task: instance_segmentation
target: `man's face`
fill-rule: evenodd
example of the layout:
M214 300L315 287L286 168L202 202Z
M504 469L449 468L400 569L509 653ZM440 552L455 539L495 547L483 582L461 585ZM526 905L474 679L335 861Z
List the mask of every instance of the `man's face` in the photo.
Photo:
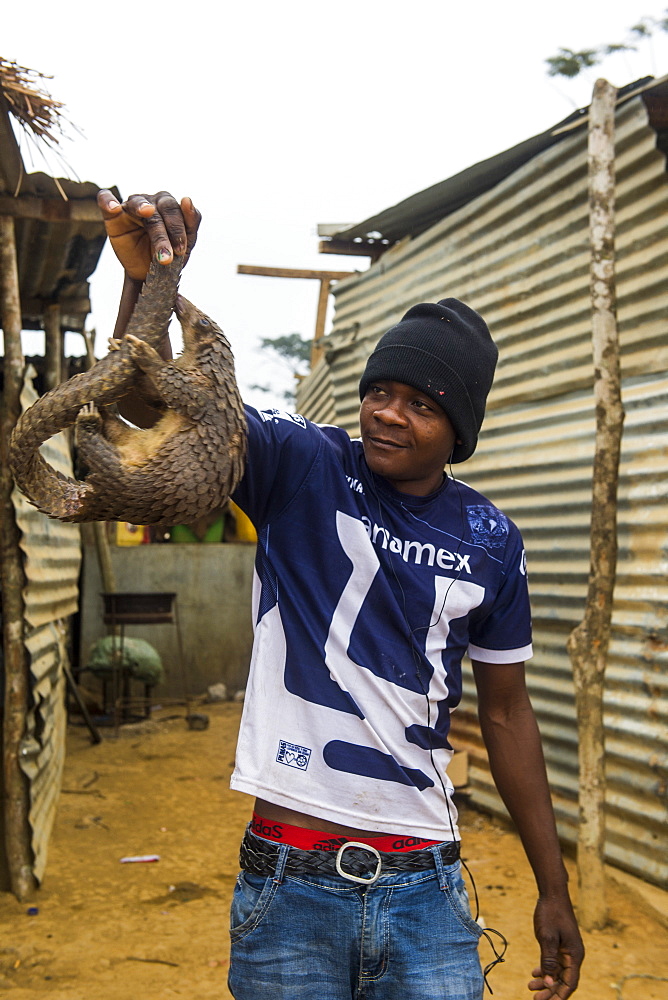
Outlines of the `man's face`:
M373 472L384 477L399 491L414 495L423 496L435 491L441 485L444 470L456 442L456 433L447 415L429 396L404 383L384 380L371 383L362 401L360 413L361 435L367 464Z

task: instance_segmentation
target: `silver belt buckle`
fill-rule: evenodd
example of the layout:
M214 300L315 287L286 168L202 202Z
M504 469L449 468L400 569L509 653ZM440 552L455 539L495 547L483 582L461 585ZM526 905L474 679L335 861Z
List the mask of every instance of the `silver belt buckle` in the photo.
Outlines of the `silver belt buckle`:
M346 879L354 882L366 885L370 885L376 882L381 875L382 861L380 853L375 847L360 842L348 841L339 848L336 857L336 869L339 874ZM376 871L371 877L367 878L361 877L347 872L342 869L341 864L342 855L347 849L354 847L362 848L376 857Z

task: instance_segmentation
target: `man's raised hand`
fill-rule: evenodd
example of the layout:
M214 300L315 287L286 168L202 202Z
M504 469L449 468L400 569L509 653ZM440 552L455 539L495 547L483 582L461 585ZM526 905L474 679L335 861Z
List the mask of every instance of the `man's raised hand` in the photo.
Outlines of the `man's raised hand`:
M174 256L189 255L195 244L201 217L189 197L183 197L179 203L169 192L161 191L154 195L136 194L129 197L123 204L119 203L111 191L105 189L98 193L97 199L113 249L129 277L137 281L143 281L153 258L164 264L170 263Z

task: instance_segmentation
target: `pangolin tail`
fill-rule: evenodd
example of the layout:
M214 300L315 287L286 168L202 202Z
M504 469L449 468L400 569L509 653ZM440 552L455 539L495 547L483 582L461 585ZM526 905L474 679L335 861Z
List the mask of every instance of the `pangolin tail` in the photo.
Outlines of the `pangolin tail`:
M48 516L65 521L77 522L86 520L85 512L86 498L91 489L87 484L70 478L57 471L44 459L40 453L36 452L23 465L21 476L18 476L12 465L12 470L18 485L34 506Z
M80 380L85 381L90 372L77 376L41 397L21 416L10 438L9 451L9 466L17 486L36 507L51 516L69 520L77 519L71 516L81 507L82 500L89 488L84 484L68 478L55 470L40 454L38 449L47 440L73 424L86 398L86 387Z

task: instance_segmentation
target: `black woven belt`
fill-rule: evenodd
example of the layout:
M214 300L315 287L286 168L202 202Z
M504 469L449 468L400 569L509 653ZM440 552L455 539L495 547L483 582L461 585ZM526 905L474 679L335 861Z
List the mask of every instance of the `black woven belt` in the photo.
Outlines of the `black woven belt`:
M434 869L436 864L432 849L401 852L382 852L354 841L350 841L343 844L338 851L306 850L290 847L283 871L284 875L320 874L330 876L338 874L351 881L363 884L372 884L383 874ZM280 844L256 837L251 831L247 830L241 844L240 863L241 869L263 877L274 876L280 854ZM459 842L448 842L438 847L444 866L452 865L460 858Z

